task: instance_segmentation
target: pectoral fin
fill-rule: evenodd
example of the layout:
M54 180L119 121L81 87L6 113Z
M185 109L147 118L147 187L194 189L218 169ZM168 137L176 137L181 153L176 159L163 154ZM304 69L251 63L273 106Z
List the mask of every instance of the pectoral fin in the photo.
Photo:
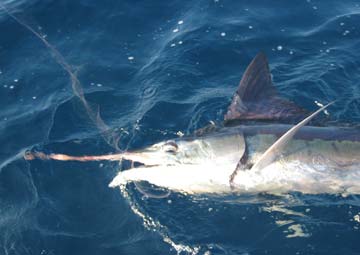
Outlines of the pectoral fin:
M293 127L283 135L268 149L265 152L260 158L253 166L250 170L260 170L262 169L276 160L279 155L281 155L282 152L284 148L298 131L299 129L305 125L312 119L322 111L323 111L329 106L335 102L332 102L322 107L309 116Z
M282 153L284 148L289 142L301 127L305 125L312 119L322 111L326 109L329 106L335 102L332 102L322 107L312 114L293 127L283 135L268 149L265 152L255 164L251 167L247 162L247 153L245 152L242 156L238 163L236 168L230 177L230 187L233 188L233 182L237 174L241 170L260 170L275 161L278 157Z

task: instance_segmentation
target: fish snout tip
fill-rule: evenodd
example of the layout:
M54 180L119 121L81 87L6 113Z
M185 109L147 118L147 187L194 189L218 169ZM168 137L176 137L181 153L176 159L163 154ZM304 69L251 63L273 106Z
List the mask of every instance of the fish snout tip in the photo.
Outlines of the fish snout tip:
M119 173L118 173L116 177L109 183L108 187L113 188L117 187L118 186L124 185L128 182L127 181L124 177L122 172L121 172Z
M34 160L35 158L35 157L31 151L27 150L26 152L25 150L24 156L23 156L25 160L30 161L30 160Z
M44 153L40 152L33 152L29 150L27 150L26 152L25 150L24 156L23 156L25 160L29 161L37 159L45 160L49 159L49 156Z

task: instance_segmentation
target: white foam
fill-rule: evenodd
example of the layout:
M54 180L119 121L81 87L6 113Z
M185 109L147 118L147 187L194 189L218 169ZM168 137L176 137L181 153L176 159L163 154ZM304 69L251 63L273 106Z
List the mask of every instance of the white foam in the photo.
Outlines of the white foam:
M356 215L355 214L354 219L355 221L360 223L360 213Z

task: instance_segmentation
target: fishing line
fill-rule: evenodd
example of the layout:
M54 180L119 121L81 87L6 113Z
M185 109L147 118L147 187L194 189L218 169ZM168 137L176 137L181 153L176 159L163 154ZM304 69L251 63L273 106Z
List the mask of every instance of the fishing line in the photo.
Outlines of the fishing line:
M115 133L110 134L110 137L106 134L110 129L104 122L101 117L99 107L96 112L95 112L86 99L80 81L61 53L52 45L44 37L25 22L13 14L0 2L0 7L14 20L29 31L44 43L44 44L52 54L55 60L68 74L70 78L72 87L74 93L81 101L89 117L101 132L104 139L107 143L118 151L122 151L118 148L118 144L120 137L113 134ZM121 154L117 154L97 156L72 156L61 154L46 154L39 152L26 152L25 159L30 160L37 158L39 159L46 160L51 159L63 161L98 161L102 160L119 161L121 165ZM157 198L159 199L168 197L170 195L170 191L162 195L149 194L140 184L135 182L135 187L145 196L151 198ZM131 138L131 141L134 137L134 133ZM128 148L129 142L126 149Z
M110 129L101 118L99 108L96 113L86 99L80 81L61 53L52 45L38 32L22 20L13 14L0 2L0 6L5 12L8 15L20 25L24 27L44 43L44 44L53 56L55 60L69 75L73 92L79 98L85 109L89 117L101 132L104 139L107 143L118 151L121 151L118 146L118 142L120 138L113 133L110 134L110 138L107 133ZM143 223L146 228L150 229L150 227L156 229L165 242L172 246L177 252L186 251L193 254L197 253L196 248L195 249L185 245L177 244L173 241L170 238L166 233L166 228L160 223L155 221L150 217L141 212L139 205L132 200L126 188L120 188L123 197L128 199L132 211L138 215L143 219ZM61 154L45 154L41 152L29 152L29 151L24 154L25 159L30 160L37 158L44 160L52 159L56 160L69 161L69 160L76 161L102 160L119 161L120 167L122 163L121 153L117 154L97 156L72 156ZM171 193L171 191L167 191L164 195L159 195L151 194L143 189L140 183L134 182L136 189L146 197L151 198L162 199L168 197ZM125 151L128 149L129 145L134 138L136 130L134 128L129 142L126 147Z
M85 98L81 83L76 75L73 71L72 68L67 62L61 53L52 45L42 35L21 19L16 16L9 11L5 5L0 2L0 8L2 8L6 14L10 17L20 25L29 31L39 39L40 39L45 46L50 52L53 56L55 61L67 72L70 78L71 82L72 89L75 95L79 98L85 109L89 117L96 126L100 131L105 141L113 148L118 149L117 145L118 139L112 132L109 137L108 131L111 129L105 124L100 115L99 108L95 111L88 102Z
M159 199L163 199L169 197L171 193L171 191L169 190L165 192L167 193L157 195L157 194L147 192L144 187L143 188L141 184L142 183L134 181L136 182L133 182L137 190L141 193L147 198Z

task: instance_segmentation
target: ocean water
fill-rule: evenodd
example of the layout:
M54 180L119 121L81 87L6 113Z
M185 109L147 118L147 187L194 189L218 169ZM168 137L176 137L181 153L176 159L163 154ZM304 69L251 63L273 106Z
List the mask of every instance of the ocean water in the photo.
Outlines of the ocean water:
M164 1L23 0L0 0L0 254L39 254L43 255L84 254L90 255L137 254L360 254L360 196L286 194L280 197L269 195L192 196L174 193L162 199L146 198L132 183L122 190L109 188L108 184L122 167L116 162L91 163L43 161L24 161L23 156L26 150L77 155L100 154L137 148L176 136L180 133L189 134L213 121L220 123L243 72L253 57L261 50L268 55L274 82L281 95L310 110L318 108L315 101L323 103L338 99L330 111L330 117L324 125L358 125L360 118L360 7L359 1L311 0L248 1L232 0ZM68 74L41 39L35 36L26 26L32 29L59 51L79 80L86 99L94 110L90 116L77 96ZM98 110L105 125L94 124ZM24 24L19 24L9 13Z

